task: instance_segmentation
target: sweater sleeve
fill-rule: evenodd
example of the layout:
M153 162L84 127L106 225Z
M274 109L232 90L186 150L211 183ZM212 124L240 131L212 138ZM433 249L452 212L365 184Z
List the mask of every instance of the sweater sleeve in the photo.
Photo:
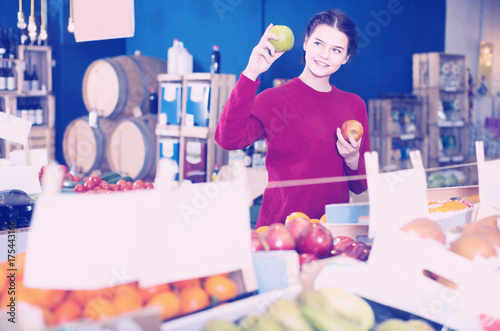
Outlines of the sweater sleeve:
M234 150L246 148L254 142L264 138L264 127L261 121L256 117L252 115L252 110L255 104L256 93L260 83L258 80L254 81L241 74L239 79L229 97L217 124L215 134L215 141L223 148L227 150Z
M363 101L361 109L362 109L360 121L362 123L364 131L359 152L360 153L359 160L359 165L357 170L353 170L344 164L344 168L347 176L353 176L366 175L366 169L364 156L365 152L370 151L370 141L368 119L367 115L366 106ZM361 180L349 181L349 190L356 194L359 194L367 190L367 183L366 179L359 179Z

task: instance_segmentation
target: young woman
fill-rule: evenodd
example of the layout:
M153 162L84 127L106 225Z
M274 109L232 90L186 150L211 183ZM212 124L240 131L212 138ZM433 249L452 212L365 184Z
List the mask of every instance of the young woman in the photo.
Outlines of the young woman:
M266 165L269 183L264 193L256 228L275 223L284 223L287 216L293 212L303 212L311 218L320 218L325 212L325 205L336 203L345 203L349 201L349 190L357 194L367 190L366 180L331 180L327 183L291 186L287 185L280 186L280 182L294 180L340 177L365 174L364 153L370 150L366 106L363 100L357 95L340 90L328 82L331 76L356 53L359 38L355 25L349 17L339 11L331 10L320 13L312 18L307 26L303 45L305 66L300 76L281 86L268 89L256 95L259 84L258 76L267 70L284 52L276 52L269 39L279 39L271 32L272 24L268 26L260 41L252 52L247 66L241 75L227 102L216 129L215 140L223 148L229 150L244 149L259 139L265 139L267 144ZM351 136L347 142L340 133L340 127L344 121L354 119L363 125L365 135L357 142Z

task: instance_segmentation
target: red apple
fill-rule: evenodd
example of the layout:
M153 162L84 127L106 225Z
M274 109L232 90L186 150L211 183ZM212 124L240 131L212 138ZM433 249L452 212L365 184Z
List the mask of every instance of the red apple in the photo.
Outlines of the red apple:
M353 136L353 137L357 142L362 137L363 133L363 127L361 123L355 120L348 120L343 123L340 129L341 129L341 133L345 140L349 142L349 135Z
M262 234L252 229L251 232L251 250L252 252L259 251L265 251L270 250L269 246L262 236Z
M343 251L345 247L346 247L355 241L351 238L346 236L338 236L334 238L334 249L339 251Z
M362 261L363 261L367 260L371 249L371 247L362 242L355 241L351 243L351 244L344 248L344 254L345 252L347 256L350 256Z
M302 217L296 217L285 224L286 229L291 233L294 239L295 240L296 240L302 230L308 226L311 222L310 220Z
M333 249L333 238L330 231L326 227L319 223L311 223L300 233L297 239L297 250L299 254L306 253L311 253L315 255L320 259L325 258L331 256L331 252Z
M269 226L266 230L263 235L265 240L269 246L271 250L295 250L295 241L293 237L290 232L286 229L285 225L281 223L277 223Z
M318 260L318 259L315 254L309 253L303 253L299 255L299 262L301 267L304 263L308 263L312 261Z

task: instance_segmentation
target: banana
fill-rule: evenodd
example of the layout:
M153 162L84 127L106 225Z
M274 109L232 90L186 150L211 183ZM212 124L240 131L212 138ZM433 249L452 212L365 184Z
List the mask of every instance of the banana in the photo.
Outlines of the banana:
M239 331L240 329L234 324L225 320L219 319L213 319L205 324L203 328L203 331Z
M279 323L284 330L289 331L314 331L302 314L299 305L296 300L282 299L278 299L269 307L268 311L268 315Z
M326 310L333 313L334 312L332 308L329 303L328 299L322 294L317 291L309 289L305 289L297 297L297 302L302 306L306 306L317 309Z
M240 321L239 326L242 331L284 331L280 324L273 319L269 316L262 314L253 314L244 318Z
M362 331L361 327L347 320L340 316L330 312L324 309L320 309L307 305L303 305L301 308L302 313L306 319L316 330L321 331Z
M375 322L375 316L372 307L362 298L356 295L337 288L326 287L316 290L326 297L330 305L336 313L360 326L362 330L367 331L371 329Z
M411 325L414 329L416 331L435 331L435 329L429 324L426 321L422 320L415 319L411 319L407 321L407 324Z
M406 322L406 321L394 318L392 318L384 321L375 328L375 331L415 331L418 329L416 329L411 325Z

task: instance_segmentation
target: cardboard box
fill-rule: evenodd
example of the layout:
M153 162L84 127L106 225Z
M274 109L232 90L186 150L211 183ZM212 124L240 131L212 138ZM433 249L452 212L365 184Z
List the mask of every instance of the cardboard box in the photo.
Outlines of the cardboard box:
M188 82L187 85L186 116L184 125L189 126L195 126L208 127L209 121L210 87L210 83L200 82Z

